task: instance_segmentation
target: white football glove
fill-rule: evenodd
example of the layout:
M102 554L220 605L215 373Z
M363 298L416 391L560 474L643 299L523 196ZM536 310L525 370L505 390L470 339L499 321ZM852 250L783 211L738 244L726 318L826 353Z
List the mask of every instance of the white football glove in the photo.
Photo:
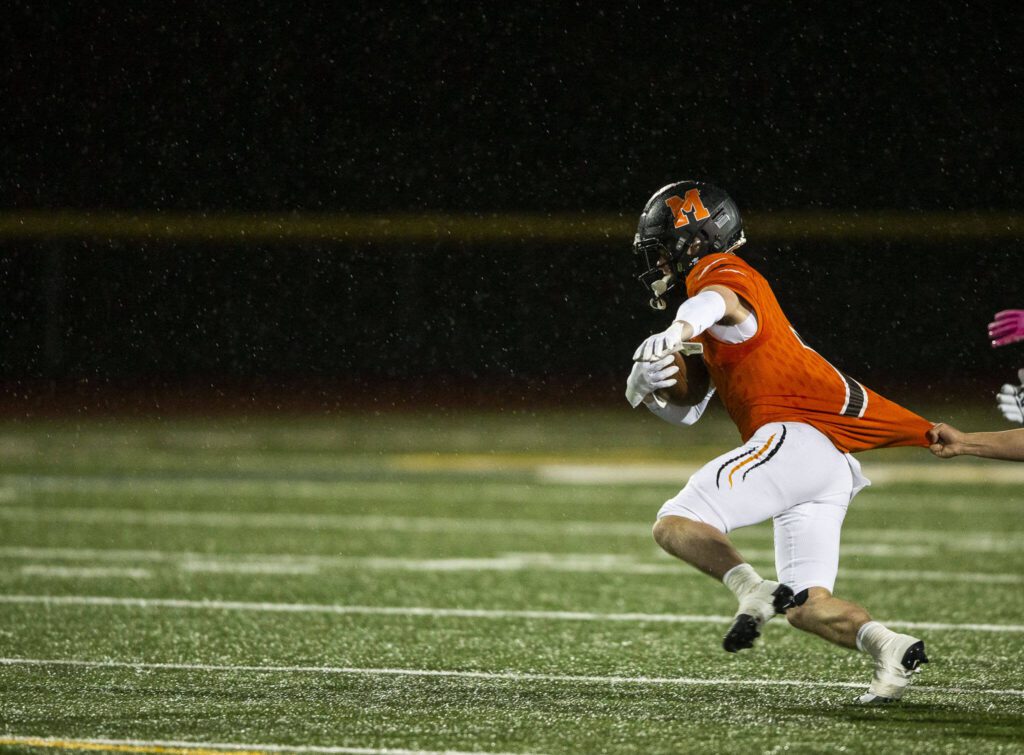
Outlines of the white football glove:
M678 381L672 376L679 372L679 367L675 365L673 355L670 354L656 361L635 361L630 374L628 378L625 395L631 406L635 409L648 396L657 390L675 385Z
M661 359L668 354L678 350L683 343L683 332L684 322L675 320L665 331L650 336L642 342L633 355L633 361L651 362Z
M997 405L1005 418L1013 422L1024 424L1024 367L1018 371L1018 377L1023 385L1015 386L1008 384L1004 384L997 395Z

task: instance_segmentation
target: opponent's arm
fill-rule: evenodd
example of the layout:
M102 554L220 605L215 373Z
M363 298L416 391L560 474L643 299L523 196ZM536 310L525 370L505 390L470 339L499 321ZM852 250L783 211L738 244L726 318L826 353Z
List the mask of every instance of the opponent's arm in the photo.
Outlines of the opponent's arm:
M1024 340L1024 310L1003 310L995 314L994 319L988 326L988 333L993 347L1003 346Z
M932 453L941 458L949 458L961 455L969 455L987 458L1014 461L1024 461L1024 428L1006 431L965 433L947 424L938 423L928 433Z
M677 310L673 323L664 331L648 337L638 348L633 356L633 360L653 361L677 350L681 344L692 339L718 322L730 325L742 322L750 314L750 310L736 293L727 287L719 285L710 285L683 302Z

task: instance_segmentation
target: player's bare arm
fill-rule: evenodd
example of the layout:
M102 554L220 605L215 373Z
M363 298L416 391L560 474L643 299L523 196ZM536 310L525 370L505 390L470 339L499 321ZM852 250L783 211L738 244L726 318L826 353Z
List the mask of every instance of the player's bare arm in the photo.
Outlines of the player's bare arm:
M929 431L930 449L933 454L941 458L951 458L956 456L967 455L1009 461L1024 461L1024 429L995 432L981 432L967 433L947 424L939 423Z

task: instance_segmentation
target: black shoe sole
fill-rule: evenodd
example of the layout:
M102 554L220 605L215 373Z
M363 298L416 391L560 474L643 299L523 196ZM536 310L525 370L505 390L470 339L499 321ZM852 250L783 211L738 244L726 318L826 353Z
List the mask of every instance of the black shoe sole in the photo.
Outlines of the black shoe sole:
M909 671L915 671L921 664L930 662L925 653L924 641L918 641L909 647L901 660L901 665Z
M747 614L739 614L735 618L733 623L723 640L723 647L725 651L733 653L753 647L754 641L759 637L760 633L756 619L752 616ZM777 615L794 606L793 600L794 596L793 590L786 585L780 584L773 593L773 606Z
M735 619L731 627L723 639L723 647L727 652L734 653L740 650L753 647L754 641L760 634L757 623L753 616L746 614L740 614Z

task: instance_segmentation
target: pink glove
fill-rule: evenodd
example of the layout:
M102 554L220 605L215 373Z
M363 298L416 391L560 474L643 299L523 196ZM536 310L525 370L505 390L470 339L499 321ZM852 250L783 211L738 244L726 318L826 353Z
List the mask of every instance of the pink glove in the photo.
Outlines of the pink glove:
M988 326L988 335L992 339L992 347L998 347L1024 340L1024 310L1004 310L995 314L994 319Z

